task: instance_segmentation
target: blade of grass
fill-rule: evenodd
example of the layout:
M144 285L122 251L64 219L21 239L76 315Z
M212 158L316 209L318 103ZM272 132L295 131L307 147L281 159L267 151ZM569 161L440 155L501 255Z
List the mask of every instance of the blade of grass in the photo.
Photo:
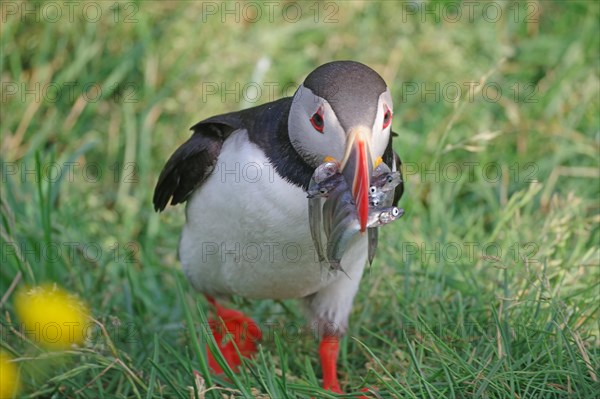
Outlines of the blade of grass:
M192 344L192 348L195 354L200 367L200 371L206 383L208 389L213 386L212 377L206 361L206 357L199 340L199 336L204 337L204 334L199 334L196 330L194 320L187 304L180 279L179 275L175 276L177 289L179 298L179 301L183 308L189 335ZM210 391L209 394L212 398L218 399L218 394L214 391Z

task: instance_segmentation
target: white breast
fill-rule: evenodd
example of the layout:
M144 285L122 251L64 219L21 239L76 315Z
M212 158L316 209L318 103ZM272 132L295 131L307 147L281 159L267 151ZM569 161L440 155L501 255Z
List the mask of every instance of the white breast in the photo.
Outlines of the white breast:
M184 270L194 287L200 291L215 295L220 294L234 294L251 298L266 298L281 299L303 297L316 292L340 278L349 279L344 273L331 273L322 269L316 256L309 229L306 193L300 188L286 181L278 175L260 148L249 141L245 131L239 131L232 134L224 143L215 170L203 185L192 195L187 206L187 222L182 233L179 254ZM342 259L342 265L348 274L360 279L366 259ZM357 251L348 251L350 255L356 256Z

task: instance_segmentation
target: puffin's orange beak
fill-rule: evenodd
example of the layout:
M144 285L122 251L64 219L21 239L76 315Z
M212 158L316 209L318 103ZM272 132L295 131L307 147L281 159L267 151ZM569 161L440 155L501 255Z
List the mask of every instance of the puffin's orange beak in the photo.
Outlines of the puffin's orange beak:
M351 188L353 197L356 205L361 233L366 230L369 208L369 203L368 196L370 184L370 179L373 169L373 162L371 158L370 145L370 131L362 126L351 130L348 136L346 144L345 154L341 164L342 172Z

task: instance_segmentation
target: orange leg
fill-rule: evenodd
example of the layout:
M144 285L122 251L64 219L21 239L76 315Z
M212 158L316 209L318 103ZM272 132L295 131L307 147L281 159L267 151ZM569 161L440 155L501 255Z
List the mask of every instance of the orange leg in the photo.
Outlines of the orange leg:
M319 351L323 375L323 387L325 390L329 390L336 393L343 393L340 387L337 375L337 361L339 350L339 338L335 336L331 336L327 337L323 337L319 347Z
M221 352L227 363L233 370L237 370L242 361L235 348L236 345L242 357L250 358L257 352L256 343L262 338L262 332L255 322L241 312L223 307L216 302L214 298L207 296L207 299L215 306L216 314L216 319L209 319L209 324L212 332ZM209 367L217 374L222 374L223 370L218 364L213 356L207 348L208 359Z
M337 376L337 360L339 352L339 338L336 336L324 336L321 341L319 348L319 353L322 367L323 377L323 389L339 394L343 394ZM369 399L365 396L359 396L358 399ZM368 389L364 387L363 392L368 392Z

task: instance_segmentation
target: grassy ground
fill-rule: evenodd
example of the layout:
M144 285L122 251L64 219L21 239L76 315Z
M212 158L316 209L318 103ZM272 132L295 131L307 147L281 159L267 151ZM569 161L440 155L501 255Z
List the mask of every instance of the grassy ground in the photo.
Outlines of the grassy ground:
M593 398L600 392L599 179L599 4L594 2L504 2L463 4L436 2L353 2L293 3L149 2L98 2L99 9L81 4L11 2L2 2L2 121L1 332L0 345L21 367L22 397L118 398L257 396L281 398L327 397L320 387L316 344L295 302L236 302L264 327L272 326L259 354L236 378L194 377L193 369L202 371L203 322L207 305L187 284L175 258L185 208L179 206L159 215L153 212L150 199L159 171L172 151L189 136L189 125L216 113L240 109L294 93L293 89L313 67L333 59L357 59L377 69L391 86L395 103L394 130L399 133L395 146L406 164L407 189L401 204L407 211L402 220L382 230L379 256L363 280L339 360L341 382L348 393L375 385L383 398ZM94 318L88 342L61 353L41 350L34 334L27 335L14 311L15 293L20 287L54 281L86 301ZM220 390L203 391L212 380Z

